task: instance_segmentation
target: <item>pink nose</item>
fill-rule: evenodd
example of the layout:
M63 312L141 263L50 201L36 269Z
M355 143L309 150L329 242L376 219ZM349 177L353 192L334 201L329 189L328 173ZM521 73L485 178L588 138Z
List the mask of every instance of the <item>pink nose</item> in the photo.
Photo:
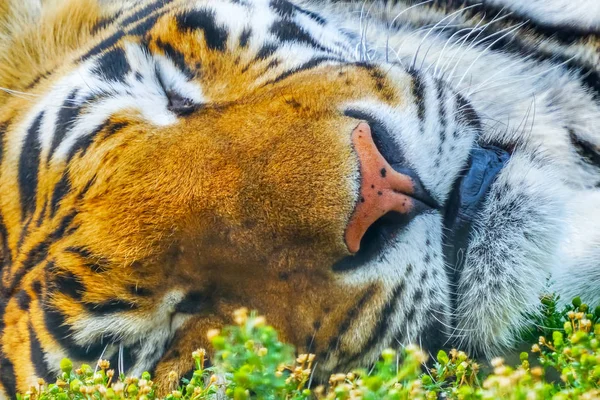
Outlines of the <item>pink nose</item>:
M383 157L374 143L369 124L362 122L353 130L352 137L354 148L359 158L361 179L360 190L360 195L345 232L345 241L349 251L354 254L359 250L361 240L368 228L376 221L388 212L393 211L404 214L410 213L414 207L412 195L414 191L413 181L409 176L396 172Z

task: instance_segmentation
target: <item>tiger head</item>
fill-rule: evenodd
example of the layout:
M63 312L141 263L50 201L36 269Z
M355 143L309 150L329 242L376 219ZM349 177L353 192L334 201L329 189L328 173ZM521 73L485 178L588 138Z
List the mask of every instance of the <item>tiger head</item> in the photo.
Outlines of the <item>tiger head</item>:
M26 320L4 327L3 347L23 348L24 358L30 357L30 343L36 339L48 369L64 356L87 362L102 357L122 360L133 374L151 368L184 372L191 350L206 345L205 331L229 323L232 311L242 306L258 310L299 350L318 354L321 373L373 362L384 348L416 343L431 351L456 342L457 312L472 303L457 306L460 253L465 251L472 226L470 212L478 212L510 154L493 146L481 146L482 124L470 101L433 74L401 63L356 60L353 46L359 38L338 28L335 21L286 1L159 1L135 5L119 14L104 12L79 27L88 44L66 51L42 77L22 79L36 98L5 97L1 111L4 133L0 183L2 220L5 226L2 285L7 300L3 320L27 313ZM94 9L86 2L70 2L47 23L73 25L73 12ZM19 386L44 369L13 358ZM488 348L489 331L465 339L474 350ZM509 325L491 328L496 335L508 335Z

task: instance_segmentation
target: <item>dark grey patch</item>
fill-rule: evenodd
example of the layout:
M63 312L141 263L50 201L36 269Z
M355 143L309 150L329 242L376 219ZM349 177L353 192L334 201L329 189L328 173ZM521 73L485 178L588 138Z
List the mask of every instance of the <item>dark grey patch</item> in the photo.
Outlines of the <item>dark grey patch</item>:
M180 301L175 307L175 311L186 314L197 314L211 308L212 306L210 297L207 292L197 291L186 293L186 297Z

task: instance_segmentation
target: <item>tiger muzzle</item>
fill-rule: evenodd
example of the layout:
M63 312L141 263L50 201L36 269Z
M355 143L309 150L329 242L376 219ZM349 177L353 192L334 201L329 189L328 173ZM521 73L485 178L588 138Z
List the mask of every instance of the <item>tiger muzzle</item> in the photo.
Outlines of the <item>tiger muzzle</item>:
M362 239L369 228L377 221L384 216L391 213L402 214L404 221L410 220L422 212L436 207L435 202L423 187L416 173L405 166L390 165L384 156L379 150L373 138L373 133L368 123L361 121L352 133L352 142L360 163L360 186L359 197L346 229L345 234L345 241L350 253L354 254L359 251Z

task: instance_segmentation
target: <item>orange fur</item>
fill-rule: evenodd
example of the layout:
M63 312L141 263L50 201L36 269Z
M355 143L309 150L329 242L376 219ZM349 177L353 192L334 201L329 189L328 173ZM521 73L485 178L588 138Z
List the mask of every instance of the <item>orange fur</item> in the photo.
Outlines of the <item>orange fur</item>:
M34 331L42 348L49 354L60 354L63 348L47 330L42 308L45 304L60 310L70 326L91 313L84 303L99 304L116 298L137 306L128 313L137 319L153 315L164 297L172 290L209 293L205 310L187 320L157 368L157 372L172 370L182 373L191 367L189 352L205 344L205 331L228 321L232 310L240 306L258 309L281 330L284 338L304 349L312 337L314 351L325 352L348 313L365 292L377 298L378 286L353 289L339 282L329 268L333 262L348 253L343 235L356 199L355 177L359 167L349 137L357 122L340 114L340 106L350 100L368 97L400 106L403 95L388 86L381 74L363 66L319 67L267 86L255 84L267 63L262 60L245 69L254 56L240 49L224 52L211 51L195 34L179 31L171 14L164 15L148 31L148 47L154 55L162 52L157 42L167 43L182 53L211 103L169 127L154 127L134 112L125 110L113 116L85 154L79 153L68 164L54 163L40 167L36 206L31 221L40 220L39 227L32 224L24 235L15 166L18 162L18 128L33 100L0 93L0 122L10 123L4 139L5 152L0 171L0 213L7 228L12 263L4 268L2 284L7 301L0 343L5 357L14 366L17 388L24 392L35 379L35 367L31 362L29 333ZM91 0L72 0L41 14L37 27L25 27L0 49L0 86L22 91L42 76L30 93L39 94L72 68L78 56L112 33L111 28L92 34L92 26L109 13ZM46 257L16 280L37 247L66 221L74 233L51 242ZM86 288L75 301L72 293L56 293L42 301L56 277L73 276ZM48 216L47 202L64 173L71 187L53 218ZM27 311L19 307L18 295L24 291L31 300ZM110 125L127 123L118 135L109 136ZM127 35L116 44L121 47L142 39ZM340 342L340 349L351 352L354 338ZM84 248L91 254L86 257L70 252L70 248ZM89 265L101 262L104 273L91 272ZM169 384L159 376L158 385L165 391ZM137 295L142 288L152 295ZM202 74L196 69L201 60ZM375 321L363 321L367 327Z

